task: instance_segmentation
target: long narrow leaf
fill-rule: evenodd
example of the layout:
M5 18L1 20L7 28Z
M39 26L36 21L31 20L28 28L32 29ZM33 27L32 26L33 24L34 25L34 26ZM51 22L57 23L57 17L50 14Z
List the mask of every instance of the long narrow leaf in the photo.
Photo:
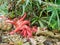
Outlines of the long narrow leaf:
M44 24L39 20L38 20L40 27L43 28L44 26Z
M53 10L51 17L50 15L49 24L50 24L55 12Z

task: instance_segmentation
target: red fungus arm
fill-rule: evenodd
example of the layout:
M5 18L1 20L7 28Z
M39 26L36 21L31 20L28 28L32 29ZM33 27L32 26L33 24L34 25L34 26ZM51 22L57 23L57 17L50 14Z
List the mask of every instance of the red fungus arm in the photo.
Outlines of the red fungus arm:
M16 29L9 33L12 34L16 33L19 29L21 27L17 27Z
M5 21L8 23L14 24L14 21L8 20Z
M22 25L26 25L30 26L30 21L26 20L24 21L23 21Z
M20 21L23 21L25 18L26 17L26 13L24 13L23 17L20 18Z

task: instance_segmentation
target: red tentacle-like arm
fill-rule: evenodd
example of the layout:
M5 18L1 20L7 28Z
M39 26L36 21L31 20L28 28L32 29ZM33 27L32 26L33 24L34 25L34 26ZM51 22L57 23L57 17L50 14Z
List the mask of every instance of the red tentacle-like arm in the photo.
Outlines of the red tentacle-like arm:
M21 34L25 37L32 37L32 30L29 26L25 25L20 29L22 30ZM23 32L24 30L24 34Z
M26 25L30 26L30 21L26 20L24 21L23 21L22 25Z
M26 16L26 12L24 15L24 16L19 19L15 21L15 19L13 20L7 20L8 23L12 23L14 25L15 29L16 30L11 31L10 34L18 33L22 35L24 37L32 37L32 33L37 31L37 28L35 27L30 27L30 21L28 20L24 20Z
M29 25L31 23L28 21L24 21L19 25L18 26L12 33L9 34L11 34L17 32L18 31L24 26L22 25L27 25L25 24Z
M10 34L13 34L19 31L20 27L17 27L16 29L10 32Z
M19 25L29 25L30 27L30 21L27 20L21 21L18 20L17 23Z
M26 13L20 18L14 18L13 20L9 19L4 16L0 16L0 19L6 19L6 22L9 23L10 23L14 26L15 30L11 31L10 34L18 33L24 37L28 37L28 38L33 36L31 35L37 31L37 27L33 26L34 27L30 27L30 21L28 20L24 20L26 17Z
M14 24L14 21L10 20L6 20L6 22L13 24Z
M23 21L26 17L26 13L23 14L25 15L18 20Z

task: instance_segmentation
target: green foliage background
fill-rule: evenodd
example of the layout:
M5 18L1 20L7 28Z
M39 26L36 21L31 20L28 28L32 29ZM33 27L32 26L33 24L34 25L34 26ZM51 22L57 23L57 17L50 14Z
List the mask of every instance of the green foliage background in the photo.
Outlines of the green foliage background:
M7 15L11 17L12 18L16 17L21 16L25 13L23 12L27 12L27 20L28 18L31 22L31 25L36 25L42 27L42 28L46 26L48 27L52 27L52 29L55 29L60 30L60 0L2 0L4 1L0 0L0 14L3 15ZM11 8L10 6L11 9L8 9L10 3L11 5L10 4Z

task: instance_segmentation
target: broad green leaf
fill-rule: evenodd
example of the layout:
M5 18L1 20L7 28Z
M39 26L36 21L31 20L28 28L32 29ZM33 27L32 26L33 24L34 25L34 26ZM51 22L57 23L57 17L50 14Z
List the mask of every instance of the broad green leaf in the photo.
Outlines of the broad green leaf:
M32 21L36 20L37 19L33 17L31 20Z
M44 24L39 20L38 20L40 27L43 28L44 26Z
M32 21L31 25L32 23L32 25L37 22L37 20L33 20L35 21Z
M47 6L46 10L49 12L53 11L54 8L51 6Z
M56 10L54 10L51 15L49 20L49 24L50 24L52 20L57 14L56 15Z
M58 28L60 28L59 25L60 27L60 21L59 17L58 12L56 12L57 16Z
M40 6L38 2L37 5L37 6L40 11Z
M26 0L26 7L28 5L29 1L30 0Z
M41 14L47 9L43 9L40 13L39 18L43 15Z
M56 0L56 3L60 5L60 0Z
M38 16L33 12L34 17L38 18Z
M49 24L49 22L45 20L42 19L42 21L48 24Z
M4 15L8 13L7 6L7 2L6 2L0 6L0 14Z
M38 1L40 4L41 6L41 0L38 0Z
M25 10L25 5L23 5L22 7L23 9L23 11L22 16L24 14Z
M21 1L22 0L18 0L16 5L18 5Z

